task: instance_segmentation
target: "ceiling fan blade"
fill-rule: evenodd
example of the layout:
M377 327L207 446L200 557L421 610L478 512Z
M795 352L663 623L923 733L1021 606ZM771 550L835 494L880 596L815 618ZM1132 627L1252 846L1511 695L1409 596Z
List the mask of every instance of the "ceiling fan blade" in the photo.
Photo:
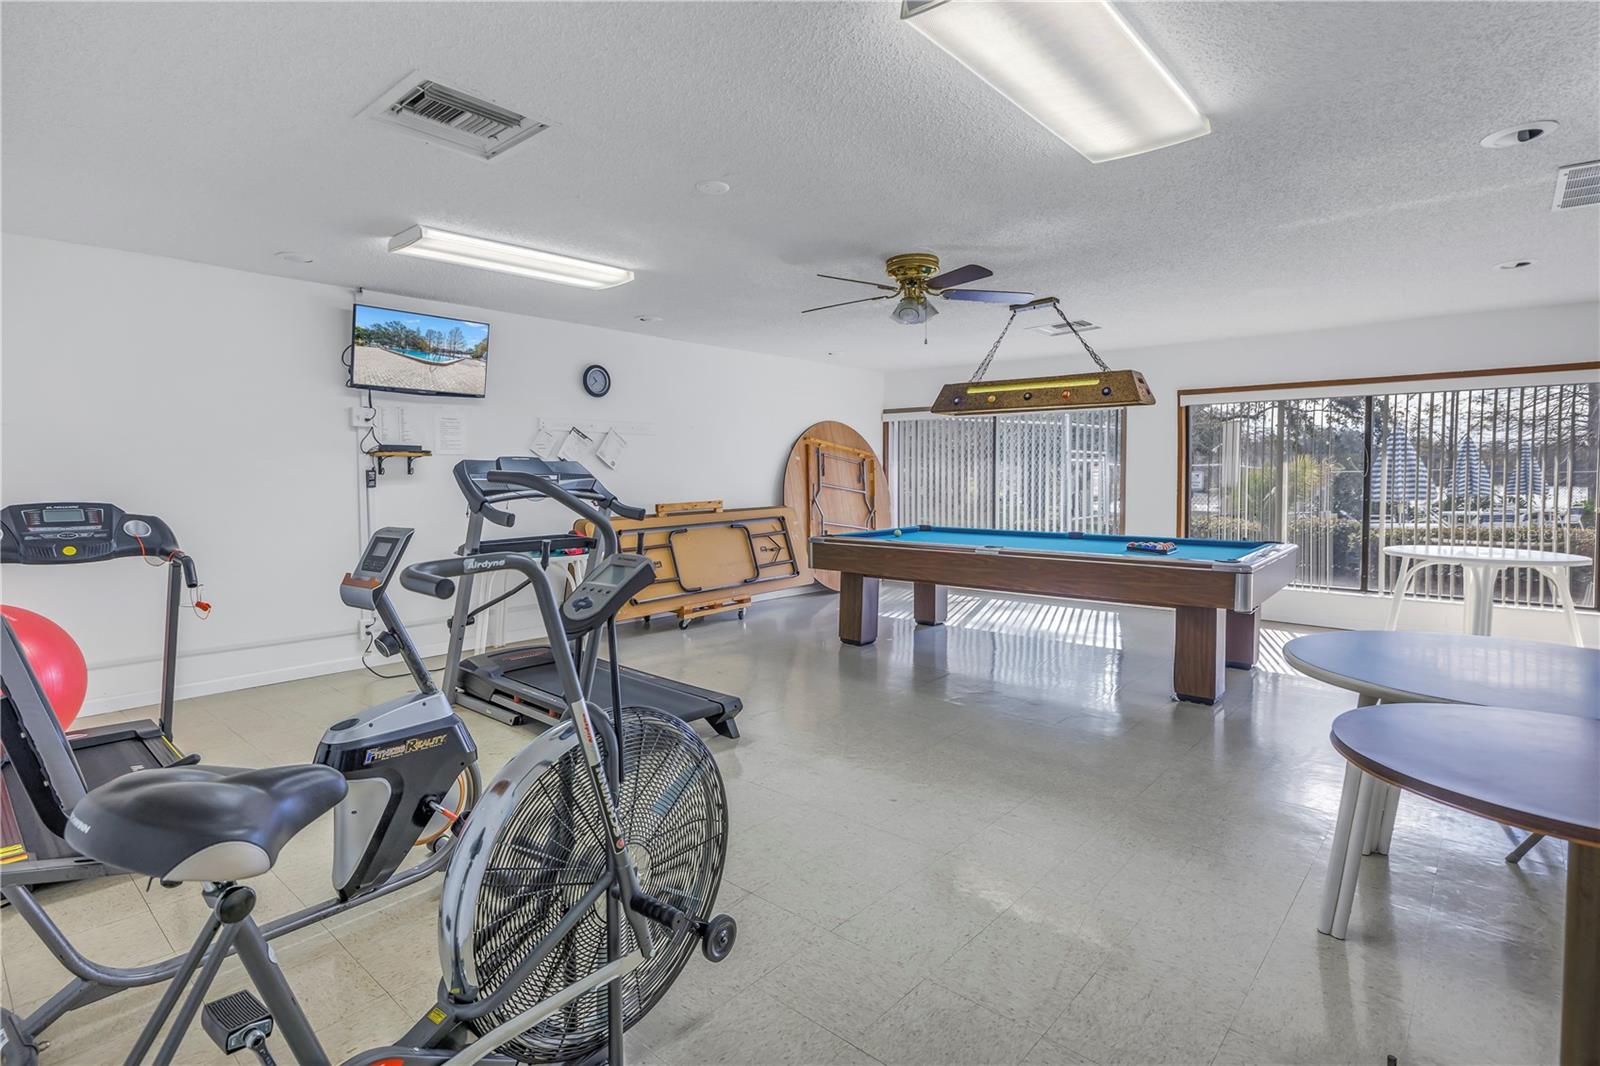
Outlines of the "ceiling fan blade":
M956 300L1013 304L1025 302L1033 298L1033 293L995 290L954 289L944 291L939 294L942 298Z
M893 298L897 293L884 296L869 297L861 299L842 302L803 310L802 314L828 309L841 306L845 306L865 302L871 302Z
M925 283L926 287L932 289L945 289L977 281L992 276L993 272L987 268L973 264L969 264L928 279Z
M838 276L823 274L818 274L819 277L867 285L886 291L899 292L897 287L874 282L866 281Z

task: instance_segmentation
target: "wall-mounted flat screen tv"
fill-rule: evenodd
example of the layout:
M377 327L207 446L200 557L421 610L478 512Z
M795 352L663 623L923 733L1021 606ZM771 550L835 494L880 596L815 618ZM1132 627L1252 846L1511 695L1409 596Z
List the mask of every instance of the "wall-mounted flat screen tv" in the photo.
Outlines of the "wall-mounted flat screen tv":
M358 304L354 306L350 385L355 388L408 393L472 397L485 397L489 330L487 323Z

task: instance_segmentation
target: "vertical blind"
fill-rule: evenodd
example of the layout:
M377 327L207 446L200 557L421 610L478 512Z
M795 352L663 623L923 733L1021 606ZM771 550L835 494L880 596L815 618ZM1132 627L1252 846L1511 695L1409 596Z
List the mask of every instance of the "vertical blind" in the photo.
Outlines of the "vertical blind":
M888 460L895 519L897 523L969 526L1036 531L1120 532L1122 527L1122 471L1123 411L1113 410L1037 412L987 417L922 417L890 421Z

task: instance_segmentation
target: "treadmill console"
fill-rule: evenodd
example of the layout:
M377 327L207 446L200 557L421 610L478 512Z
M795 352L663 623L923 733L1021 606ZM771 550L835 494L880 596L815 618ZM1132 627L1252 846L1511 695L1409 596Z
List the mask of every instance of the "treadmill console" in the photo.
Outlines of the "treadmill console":
M165 561L180 549L174 533L164 521L154 516L130 514L110 503L64 502L11 505L0 511L0 530L4 530L0 546L0 562L38 565L79 563L122 557L145 556Z
M340 589L341 600L347 605L363 610L375 611L377 597L391 580L414 532L410 527L384 527L374 532L364 550L355 570L343 578Z
M610 557L579 584L561 605L561 617L567 633L574 636L590 631L614 616L633 596L655 581L654 563L646 556L619 552Z

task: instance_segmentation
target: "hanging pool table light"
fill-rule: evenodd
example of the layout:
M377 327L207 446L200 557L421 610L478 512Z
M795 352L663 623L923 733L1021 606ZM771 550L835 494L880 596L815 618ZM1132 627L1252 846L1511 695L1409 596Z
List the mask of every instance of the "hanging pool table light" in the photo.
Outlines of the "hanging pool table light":
M1011 315L996 341L969 381L944 385L930 408L933 413L955 415L979 415L1023 411L1043 411L1153 405L1157 402L1142 373L1132 370L1111 370L1060 309L1057 297L1046 297L1011 306ZM1014 318L1021 312L1044 307L1053 308L1099 368L1097 373L1081 375L1052 375L991 381L982 380Z

